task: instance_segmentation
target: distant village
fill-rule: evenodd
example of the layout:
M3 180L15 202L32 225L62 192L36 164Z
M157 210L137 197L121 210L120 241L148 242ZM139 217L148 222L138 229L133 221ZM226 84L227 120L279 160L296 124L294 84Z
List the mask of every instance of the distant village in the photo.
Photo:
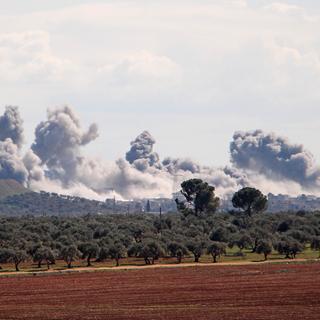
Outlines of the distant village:
M125 201L120 201L115 199L106 199L106 205L112 212L125 212L130 213L145 212L158 213L161 211L162 213L173 212L177 211L175 199L181 197L180 193L174 193L171 199L167 198L160 198ZM312 195L301 195L297 197L293 197L286 195L275 195L269 192L268 197L268 209L267 211L272 213L279 212L315 211L320 210L320 198ZM229 211L234 210L231 200L231 195L229 198L221 199L219 211Z

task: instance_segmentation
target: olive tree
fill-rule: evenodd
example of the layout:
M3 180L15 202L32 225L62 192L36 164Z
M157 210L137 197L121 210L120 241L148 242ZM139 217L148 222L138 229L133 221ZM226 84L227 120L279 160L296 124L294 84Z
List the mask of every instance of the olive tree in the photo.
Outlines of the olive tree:
M123 245L119 244L114 244L112 245L111 245L108 252L108 256L112 259L116 261L116 266L119 266L119 263L120 259L125 258L126 254L126 250Z
M171 257L173 257L177 258L178 263L181 263L182 259L187 253L188 251L186 247L181 244L180 244L176 242L170 242L167 247L167 248L169 252Z
M82 259L86 259L87 261L87 267L89 267L93 264L91 264L91 259L96 258L99 253L99 248L97 244L93 242L87 242L79 245L79 249L82 254Z
M311 242L311 249L315 251L319 251L319 259L320 257L320 237L314 237Z
M2 248L4 247L0 248L0 264L9 262L10 256L10 249L6 248Z
M72 267L72 262L76 260L75 259L79 257L80 253L75 245L70 245L62 248L60 254L64 261L67 263L67 267L70 268Z
M142 247L140 253L139 251L138 256L144 258L146 264L154 264L155 260L157 260L162 256L164 255L164 251L162 247L157 242L153 241L146 244Z
M189 251L194 255L194 262L197 263L198 263L200 258L203 254L204 250L206 246L206 244L204 241L198 240L193 240L189 242L188 242L186 246Z
M240 234L234 241L233 239L233 244L237 246L240 250L241 251L244 249L253 249L254 245L254 240L250 235L246 234Z
M285 238L276 243L274 247L279 253L285 255L285 258L288 259L294 259L298 253L302 252L304 250L304 246L297 241L293 239L289 238Z
M56 263L55 262L55 256L51 248L47 247L39 247L35 252L33 256L33 261L38 263L38 268L41 268L42 262L45 261L47 265L47 268L50 269L50 264Z
M0 260L3 262L10 262L14 263L16 272L17 271L19 271L19 267L22 262L26 261L29 257L26 251L18 248L4 248L0 250Z
M213 259L214 264L215 263L217 262L217 257L218 259L221 255L226 254L226 244L221 242L213 242L208 246L207 251L207 253L212 255Z
M272 246L269 241L265 240L260 240L257 245L256 249L256 253L261 254L263 254L266 261L268 258L268 254L269 256L272 252Z

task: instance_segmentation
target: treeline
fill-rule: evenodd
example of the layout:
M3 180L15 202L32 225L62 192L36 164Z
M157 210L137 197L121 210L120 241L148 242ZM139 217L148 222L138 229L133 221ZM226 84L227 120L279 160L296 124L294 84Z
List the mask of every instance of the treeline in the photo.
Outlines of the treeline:
M22 262L30 259L39 266L46 264L48 268L58 259L63 259L69 268L76 259L86 259L88 267L93 261L101 262L112 258L117 266L124 257L133 257L143 259L146 264L152 264L161 257L173 257L179 264L185 256L193 256L195 262L199 262L203 254L209 254L215 262L230 249L234 247L238 248L237 255L243 255L244 249L263 255L266 260L273 249L286 258L294 258L308 246L315 250L320 250L320 213L292 213L270 214L264 213L267 207L267 199L260 191L253 188L243 188L234 194L232 201L236 210L228 213L216 213L220 200L215 196L213 187L197 178L183 182L181 193L184 198L176 201L180 213L162 215L146 214L89 214L79 217L59 217L55 216L41 217L29 216L0 218L0 263L13 263L17 271Z
M49 215L84 215L89 213L93 214L98 213L112 213L112 208L105 203L98 201L86 199L84 198L45 192L39 192L41 193L31 192L25 192L27 193L13 195L0 200L0 215L18 216L31 214L36 216Z
M141 258L147 264L151 264L160 257L172 257L179 263L187 256L193 256L195 262L199 262L203 254L211 254L214 261L233 247L238 247L236 255L242 255L244 249L263 254L267 258L273 248L287 258L293 258L307 246L311 245L314 250L320 250L320 213L309 213L304 215L294 214L266 214L254 215L249 222L243 214L234 212L200 217L194 215L172 214L164 214L161 219L153 214L143 214L89 215L81 217L34 217L30 216L20 217L0 218L0 263L13 263L18 271L21 263L28 260L40 265L45 264L49 267L58 259L63 259L68 267L72 267L72 262L79 259L86 259L89 266L93 260L97 262L112 259L117 266L122 258L129 257Z

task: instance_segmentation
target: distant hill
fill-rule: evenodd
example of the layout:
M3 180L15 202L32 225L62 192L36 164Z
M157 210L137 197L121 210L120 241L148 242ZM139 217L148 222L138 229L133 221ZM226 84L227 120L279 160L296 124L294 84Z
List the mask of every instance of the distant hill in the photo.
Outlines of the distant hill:
M14 180L4 179L0 179L0 199L2 199L6 198L10 196L16 195L20 195L25 193L30 192L30 191L18 182Z
M0 179L0 215L16 216L27 215L32 215L36 216L43 215L69 215L74 216L90 214L102 214L120 212L138 212L136 207L128 209L129 204L132 206L136 203L126 203L121 206L115 206L114 202L102 202L74 196L62 195L42 191L40 192L35 192L26 188L15 180ZM141 208L138 211L140 212Z
M12 216L23 215L32 215L36 216L43 215L79 215L103 213L112 213L112 207L104 202L95 201L83 198L75 197L64 195L59 195L55 193L41 192L33 192L27 189L27 192L20 189L21 192L0 199L0 215L8 215Z

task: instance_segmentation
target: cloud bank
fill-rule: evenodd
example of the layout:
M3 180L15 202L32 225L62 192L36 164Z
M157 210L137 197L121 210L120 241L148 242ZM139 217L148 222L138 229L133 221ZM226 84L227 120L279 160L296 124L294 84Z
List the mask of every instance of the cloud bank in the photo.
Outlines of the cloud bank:
M95 141L99 135L97 124L91 124L88 129L82 128L80 120L69 106L48 110L47 119L39 124L35 130L35 141L26 152L21 151L24 139L23 123L17 107L8 106L0 120L0 179L13 179L37 191L44 190L103 200L112 195L124 199L134 199L148 197L169 197L179 189L179 185L183 180L196 177L202 179L215 186L218 195L225 197L243 186L255 186L266 192L280 192L294 194L305 192L318 194L320 190L320 168L315 162L313 155L301 145L292 143L287 139L272 133L265 133L260 130L245 132L236 132L230 144L230 164L218 168L201 165L188 158L175 158L167 157L162 160L154 150L155 140L147 130L143 132L131 142L130 148L125 157L113 162L102 161L84 156L82 150L87 145Z

